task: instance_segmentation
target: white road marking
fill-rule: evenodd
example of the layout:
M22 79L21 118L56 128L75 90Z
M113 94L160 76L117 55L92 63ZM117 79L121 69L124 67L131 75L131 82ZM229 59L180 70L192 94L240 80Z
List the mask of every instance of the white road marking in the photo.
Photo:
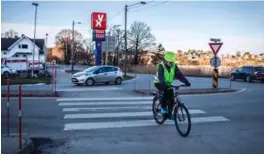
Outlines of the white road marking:
M92 107L76 108L63 108L63 112L73 112L86 111L90 111L105 110L112 110L127 109L152 109L152 106L148 106L150 105L146 106L130 106L122 107L124 106L120 107Z
M88 130L95 129L112 128L116 128L135 127L154 126L159 125L153 120L135 120L133 121L129 121L111 122L98 122L80 123L69 123L64 125L64 131L77 130ZM211 117L199 117L191 118L191 122L194 123L217 122L219 122L228 121L230 120L221 116L213 116ZM175 123L172 121L168 121L163 124L167 125L171 125Z
M106 101L110 100L115 101L123 101L121 100L125 101L134 100L132 101L141 100L150 100L152 101L154 97L154 96L150 97L115 97L99 98L60 98L56 100L60 102L65 101L63 102L69 101L67 102L72 101ZM105 89L108 90L110 89Z
M101 91L116 90L121 90L121 88L115 87L102 87L98 88L84 88L86 89L80 88L64 88L58 89L55 91Z
M154 114L151 112L121 112L117 113L91 113L85 114L87 113L79 114L65 114L64 119L80 119L85 118L83 119L100 118L108 118L125 117L134 117L147 116L151 116ZM204 114L205 112L201 110L197 109L192 109L194 110L189 110L190 114Z
M150 105L153 103L150 101L129 101L127 102L83 102L67 103L59 103L59 106L82 106L97 105L129 105L136 104L134 105L138 104L140 105L141 104L146 104Z

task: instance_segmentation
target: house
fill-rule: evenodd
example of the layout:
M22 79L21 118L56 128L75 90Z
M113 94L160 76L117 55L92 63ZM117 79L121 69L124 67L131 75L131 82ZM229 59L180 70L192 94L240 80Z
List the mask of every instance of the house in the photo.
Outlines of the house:
M20 37L12 38L1 38L1 58L19 57L23 57L27 58L28 62L32 63L33 61L33 54L34 46L35 44L35 49L34 62L37 63L35 62L45 63L45 54L46 48L45 43L45 39L36 39L34 45L34 39L32 39L24 35L23 35L19 38Z

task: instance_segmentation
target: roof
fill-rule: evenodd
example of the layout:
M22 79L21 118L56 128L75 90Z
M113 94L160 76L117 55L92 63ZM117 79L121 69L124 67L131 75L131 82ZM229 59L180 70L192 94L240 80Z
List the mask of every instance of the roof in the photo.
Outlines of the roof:
M9 50L7 49L17 41L21 38L1 38L1 51L5 50ZM44 39L36 39L36 45L42 50L44 49L45 41ZM30 39L34 44L34 39L32 39L28 37L26 38Z

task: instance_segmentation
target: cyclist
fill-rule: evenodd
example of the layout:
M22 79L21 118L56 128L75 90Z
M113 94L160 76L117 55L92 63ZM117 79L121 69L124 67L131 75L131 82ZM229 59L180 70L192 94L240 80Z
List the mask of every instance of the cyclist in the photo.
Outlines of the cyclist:
M163 60L161 63L157 65L156 75L154 80L154 84L155 86L159 91L159 92L163 94L163 96L161 100L161 114L166 115L168 115L168 113L171 113L172 107L170 103L169 106L169 112L167 112L166 105L166 100L168 100L171 102L173 102L173 90L171 89L167 89L171 86L174 79L177 79L184 83L185 83L186 86L191 86L191 84L187 79L182 73L175 63L177 59L176 58L176 54L175 56L174 52L169 51L165 53Z

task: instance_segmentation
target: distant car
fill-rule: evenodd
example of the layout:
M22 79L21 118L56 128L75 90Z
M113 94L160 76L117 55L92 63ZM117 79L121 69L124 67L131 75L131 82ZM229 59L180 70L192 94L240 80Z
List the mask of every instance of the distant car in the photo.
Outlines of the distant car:
M109 83L114 82L114 83L119 85L122 83L123 79L123 73L119 67L112 66L108 65L103 65L99 66L94 66L90 67L85 70L84 71L73 74L71 79L74 84L78 85L85 84L89 86L91 86L95 84L96 83Z
M2 75L6 77L10 76L11 75L16 75L17 74L17 70L14 69L6 65L1 64L1 75Z
M231 74L231 80L242 79L247 82L250 82L254 80L258 80L262 82L264 82L264 67L260 66L244 66L240 67L234 70Z

